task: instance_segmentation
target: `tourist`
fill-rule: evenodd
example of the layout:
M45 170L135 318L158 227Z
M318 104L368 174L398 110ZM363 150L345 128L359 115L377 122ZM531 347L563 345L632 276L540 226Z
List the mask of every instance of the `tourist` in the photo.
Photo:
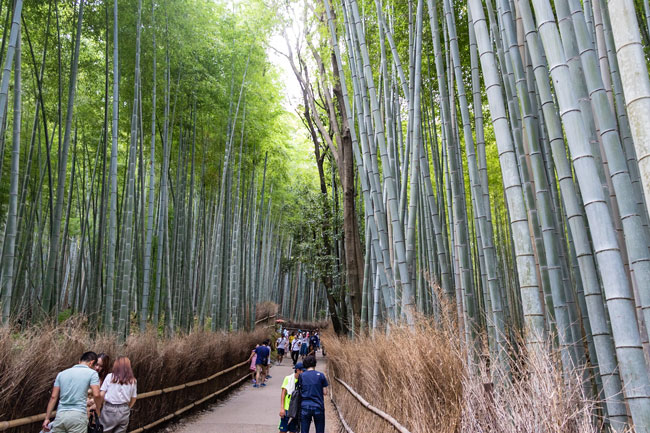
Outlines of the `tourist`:
M136 401L137 395L137 382L132 370L130 359L124 356L119 356L113 364L112 372L108 374L100 389L102 398L104 399L104 408L100 416L100 423L103 427L104 433L125 433L129 422L130 412Z
M97 355L98 358L94 368L98 374L100 382L100 387L106 377L110 372L110 358L108 354L103 352Z
M287 376L284 379L281 390L281 406L279 432L286 432L297 433L300 429L300 427L298 419L289 419L287 412L289 409L292 395L294 391L300 375L304 370L303 363L299 362L294 366L294 373Z
M310 426L313 418L316 433L325 433L325 416L324 397L327 393L328 381L323 373L315 370L316 364L316 358L313 356L309 356L303 361L303 365L306 370L301 376L301 383L302 387L301 394L301 413L300 415L302 432L309 432Z
M292 331L288 338L289 340L289 352L291 347L293 343L293 342L296 337L295 331Z
M97 355L97 361L94 366L94 370L98 373L100 383L100 388L110 370L110 358L108 354L103 352ZM97 412L97 408L93 398L87 398L87 404L88 416L90 416L92 412Z
M257 384L256 383L256 363L257 355L256 350L259 346L259 343L252 351L248 361L250 361L250 365L249 369L251 372L251 377L253 385Z
M314 353L318 350L319 340L317 333L314 333L310 338L310 352L314 352Z
M278 354L278 365L282 364L282 360L284 359L284 354L286 353L288 345L289 345L289 339L286 337L280 337L277 342Z
M266 386L265 382L266 380L268 363L270 358L270 349L269 345L270 341L268 339L263 342L263 344L255 349L256 357L255 366L256 364L256 382L253 387Z
M46 415L42 425L43 431L57 433L86 433L88 427L87 408L87 397L88 389L92 389L92 394L98 413L102 405L102 399L100 394L99 377L97 373L93 368L97 360L97 354L93 352L87 352L82 355L78 364L61 372L56 376L50 400L47 406ZM50 426L51 414L58 402L55 422Z
M299 333L298 335L293 341L291 347L291 356L293 363L294 367L298 361L300 350L301 342L301 338Z
M288 343L288 339L283 336L278 338L276 343L277 351L278 358L277 365L281 365L282 362L287 348Z
M301 339L300 354L302 357L303 361L308 356L309 352L309 338L308 333L305 333L302 337Z
M267 379L267 380L272 378L269 373L271 365L271 353L270 340L266 340L266 345L269 349L269 356L268 356L266 364L263 365L265 378Z

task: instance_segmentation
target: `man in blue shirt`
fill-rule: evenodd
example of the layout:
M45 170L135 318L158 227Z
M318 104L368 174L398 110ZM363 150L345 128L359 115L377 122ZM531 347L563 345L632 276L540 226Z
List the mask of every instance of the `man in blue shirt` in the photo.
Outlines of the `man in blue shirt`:
M324 397L327 393L328 381L323 373L315 370L316 364L316 358L313 356L307 356L303 362L303 366L307 370L301 375L300 380L302 388L301 395L302 399L301 406L301 432L309 432L310 426L313 418L316 433L325 433L325 414Z
M99 376L93 368L98 358L94 352L86 352L81 356L79 364L61 372L56 377L53 389L46 413L46 417L43 423L43 431L50 431L50 424L51 414L58 401L56 418L52 428L52 433L86 433L88 422L86 410L88 389L91 389L98 414L102 404L99 386Z
M319 338L317 333L314 333L310 338L310 344L311 348L310 353L311 351L315 352L318 350L319 346Z
M255 349L255 353L257 354L256 363L256 383L253 387L266 386L265 382L267 378L266 369L265 367L268 365L271 351L269 346L270 342L268 339L263 342L263 344Z

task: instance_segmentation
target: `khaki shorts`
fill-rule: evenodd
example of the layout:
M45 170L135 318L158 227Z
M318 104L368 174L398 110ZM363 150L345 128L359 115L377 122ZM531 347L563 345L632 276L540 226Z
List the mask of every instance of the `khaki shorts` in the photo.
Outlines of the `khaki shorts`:
M264 366L261 364L256 364L256 373L263 373L264 371Z
M85 412L70 410L66 410L57 412L51 433L86 433L88 428L88 419Z

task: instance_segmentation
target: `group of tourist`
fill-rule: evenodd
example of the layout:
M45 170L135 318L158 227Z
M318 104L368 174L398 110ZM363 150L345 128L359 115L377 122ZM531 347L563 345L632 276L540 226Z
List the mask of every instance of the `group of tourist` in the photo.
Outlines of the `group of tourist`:
M129 358L123 356L116 358L111 369L109 356L104 353L86 352L80 358L78 364L59 373L56 377L42 426L42 433L87 433L93 420L97 420L105 433L126 433L131 411L137 399L137 383ZM281 390L280 432L308 432L313 420L317 433L324 433L325 418L324 411L324 397L327 393L328 382L324 374L316 370L316 352L322 348L318 330L290 332L283 328L276 341L277 365L281 365L285 355L290 351L293 364L294 373L284 378ZM266 387L266 381L271 378L269 371L271 364L271 341L266 339L252 350L249 360L254 388ZM299 394L299 406L293 417L288 413L291 402ZM56 417L52 423L52 414L56 407Z
M287 432L296 433L301 432L308 433L312 422L314 422L316 433L325 433L325 414L324 397L327 393L327 388L329 384L325 375L315 369L317 362L315 356L309 355L301 362L297 362L294 366L294 373L285 377L281 389L281 403L279 432ZM299 399L300 405L295 414L289 414L292 398Z
M283 347L283 356L285 351L284 348L290 348L292 360L294 367L297 363L300 356L303 360L306 356L314 355L321 347L320 337L317 329L311 332L307 331L304 332L300 330L289 333L289 331L285 329L281 338L285 343ZM281 364L282 358L278 358Z
M279 335L275 343L277 356L275 363L277 365L281 365L285 356L290 352L294 367L301 356L303 360L308 356L314 356L317 351L321 349L320 337L317 329L310 332L300 330L292 332L285 328L279 329ZM267 339L256 346L251 352L249 359L250 364L251 380L255 388L266 386L266 380L272 378L269 374L269 369L271 365L271 351L270 340Z
M281 365L285 356L290 352L293 365L294 372L284 378L281 388L281 403L279 431L293 433L303 432L308 433L313 421L317 433L325 433L325 416L324 397L327 393L328 382L325 375L315 369L317 363L316 358L317 351L322 350L321 342L318 330L306 331L299 330L291 332L287 328L278 330L279 334L275 342L277 356L276 365ZM267 380L271 378L269 371L271 364L271 351L270 340L266 339L252 350L249 358L252 384L254 388L265 387ZM290 411L292 399L297 399L296 408Z
M266 387L266 380L271 378L269 371L271 359L270 339L266 339L262 343L257 345L253 350L249 358L253 385L255 388L260 387Z
M279 431L295 433L302 432L307 433L313 420L317 433L324 433L325 421L324 397L327 393L328 382L324 374L316 370L316 352L322 348L318 330L304 331L299 329L291 332L287 328L279 330L279 335L275 343L277 354L276 365L281 365L285 356L290 352L294 372L284 378L281 388L281 403ZM262 357L267 363L266 372L262 376L263 381L270 377L268 373L268 365L270 365L270 350L267 339L262 345L263 349L256 348L258 361ZM290 413L291 399L296 398L296 408ZM260 380L259 376L253 386L258 386Z
M109 355L103 353L87 352L81 356L78 364L59 373L56 377L42 426L43 432L62 433L85 433L89 431L89 420L97 416L105 433L121 433L126 432L129 421L130 411L137 399L137 382L132 370L129 358L122 356L117 358L111 368ZM55 421L51 421L54 408L57 408Z

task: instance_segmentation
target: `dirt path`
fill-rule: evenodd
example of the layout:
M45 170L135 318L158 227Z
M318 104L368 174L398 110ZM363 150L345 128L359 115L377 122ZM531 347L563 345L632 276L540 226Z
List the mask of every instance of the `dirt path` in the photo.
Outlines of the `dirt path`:
M248 380L227 399L195 415L179 420L173 427L174 433L267 433L278 432L281 387L283 379L292 372L291 359L285 359L281 366L273 366L270 373L272 378L267 381L267 387L253 388ZM326 396L326 433L338 433L339 425L332 409L330 399ZM326 373L326 359L319 356L317 369ZM314 432L313 424L310 432Z

